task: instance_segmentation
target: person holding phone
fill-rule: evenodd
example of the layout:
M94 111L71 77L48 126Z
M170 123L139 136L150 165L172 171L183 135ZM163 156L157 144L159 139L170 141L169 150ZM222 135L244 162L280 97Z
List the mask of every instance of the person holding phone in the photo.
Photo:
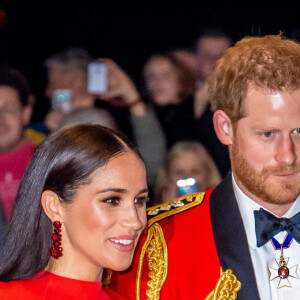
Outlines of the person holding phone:
M44 124L50 133L58 128L65 116L74 111L94 108L94 111L100 110L104 110L110 114L118 128L127 136L131 139L132 135L131 125L128 119L128 112L127 107L117 105L112 101L104 101L98 97L98 93L101 94L105 91L106 83L106 68L105 64L100 66L94 61L89 53L85 49L72 47L64 50L51 56L46 60L45 64L48 76L46 92L47 97L51 100L52 105L51 109L45 118Z
M0 299L29 299L89 299L124 299L112 290L103 288L108 284L111 270L123 271L130 266L139 237L146 224L146 203L148 199L148 191L144 164L138 151L123 135L99 125L80 125L61 129L49 135L37 149L22 180L16 200L16 205L0 251Z
M164 203L188 193L184 190L189 190L189 193L202 192L218 185L221 180L221 176L214 162L209 154L203 146L199 142L187 141L183 141L177 143L170 149L165 158L164 164L161 169L158 176L155 188L154 199L154 204ZM184 181L192 177L192 180Z
M106 65L107 71L107 90L103 93L96 95L102 100L112 102L116 99L119 99L128 108L130 116L130 121L133 133L133 137L143 157L147 171L147 181L150 189L153 190L160 167L163 163L163 159L166 152L167 151L166 140L163 130L153 110L145 103L131 78L111 59L98 59L97 62Z

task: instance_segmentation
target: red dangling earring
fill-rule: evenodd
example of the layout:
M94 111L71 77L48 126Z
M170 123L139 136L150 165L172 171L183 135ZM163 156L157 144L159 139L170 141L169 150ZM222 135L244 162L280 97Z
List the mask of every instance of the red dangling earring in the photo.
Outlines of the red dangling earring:
M51 256L56 259L57 259L62 256L62 253L63 249L61 246L61 238L62 236L60 232L61 232L61 222L59 221L54 221L53 223L53 227L54 231L52 235L53 246L50 249L50 256Z

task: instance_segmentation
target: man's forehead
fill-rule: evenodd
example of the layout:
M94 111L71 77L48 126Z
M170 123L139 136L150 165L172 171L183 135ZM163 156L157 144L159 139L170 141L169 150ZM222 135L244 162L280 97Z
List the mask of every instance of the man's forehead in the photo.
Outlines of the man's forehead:
M0 102L3 103L21 103L21 101L17 90L14 88L10 86L0 86Z

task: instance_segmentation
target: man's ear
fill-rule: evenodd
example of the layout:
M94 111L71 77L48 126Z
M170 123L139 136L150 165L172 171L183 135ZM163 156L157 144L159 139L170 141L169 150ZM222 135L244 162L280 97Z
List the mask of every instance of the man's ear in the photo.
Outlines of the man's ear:
M30 121L32 113L33 108L32 107L30 104L27 105L22 108L22 123L24 127L28 125Z
M45 213L52 222L56 220L64 221L63 220L63 215L61 203L59 198L57 194L52 191L48 190L46 190L42 193L41 200L41 204Z
M232 123L230 119L225 112L221 110L217 110L214 114L213 119L214 128L217 136L221 143L225 145L231 145L233 142L233 130Z

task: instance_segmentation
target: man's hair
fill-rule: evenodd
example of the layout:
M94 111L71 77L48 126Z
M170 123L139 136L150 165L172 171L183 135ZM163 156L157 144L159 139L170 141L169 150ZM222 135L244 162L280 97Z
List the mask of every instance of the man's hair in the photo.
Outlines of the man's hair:
M86 75L87 71L87 67L89 63L90 63L92 59L89 53L85 49L79 48L69 48L52 56L45 61L45 65L48 70L53 70L61 72L79 72Z
M28 102L31 91L27 80L26 79L20 72L8 66L5 66L1 65L0 68L0 87L9 87L15 90L19 96L19 100L23 106L29 105L28 104Z
M286 39L281 35L271 35L263 37L247 37L236 43L236 45L228 49L223 57L218 61L215 69L208 79L209 89L209 98L214 110L222 110L228 115L233 123L245 116L244 100L250 85L256 88L273 92L292 91L300 88L300 45L290 40Z

